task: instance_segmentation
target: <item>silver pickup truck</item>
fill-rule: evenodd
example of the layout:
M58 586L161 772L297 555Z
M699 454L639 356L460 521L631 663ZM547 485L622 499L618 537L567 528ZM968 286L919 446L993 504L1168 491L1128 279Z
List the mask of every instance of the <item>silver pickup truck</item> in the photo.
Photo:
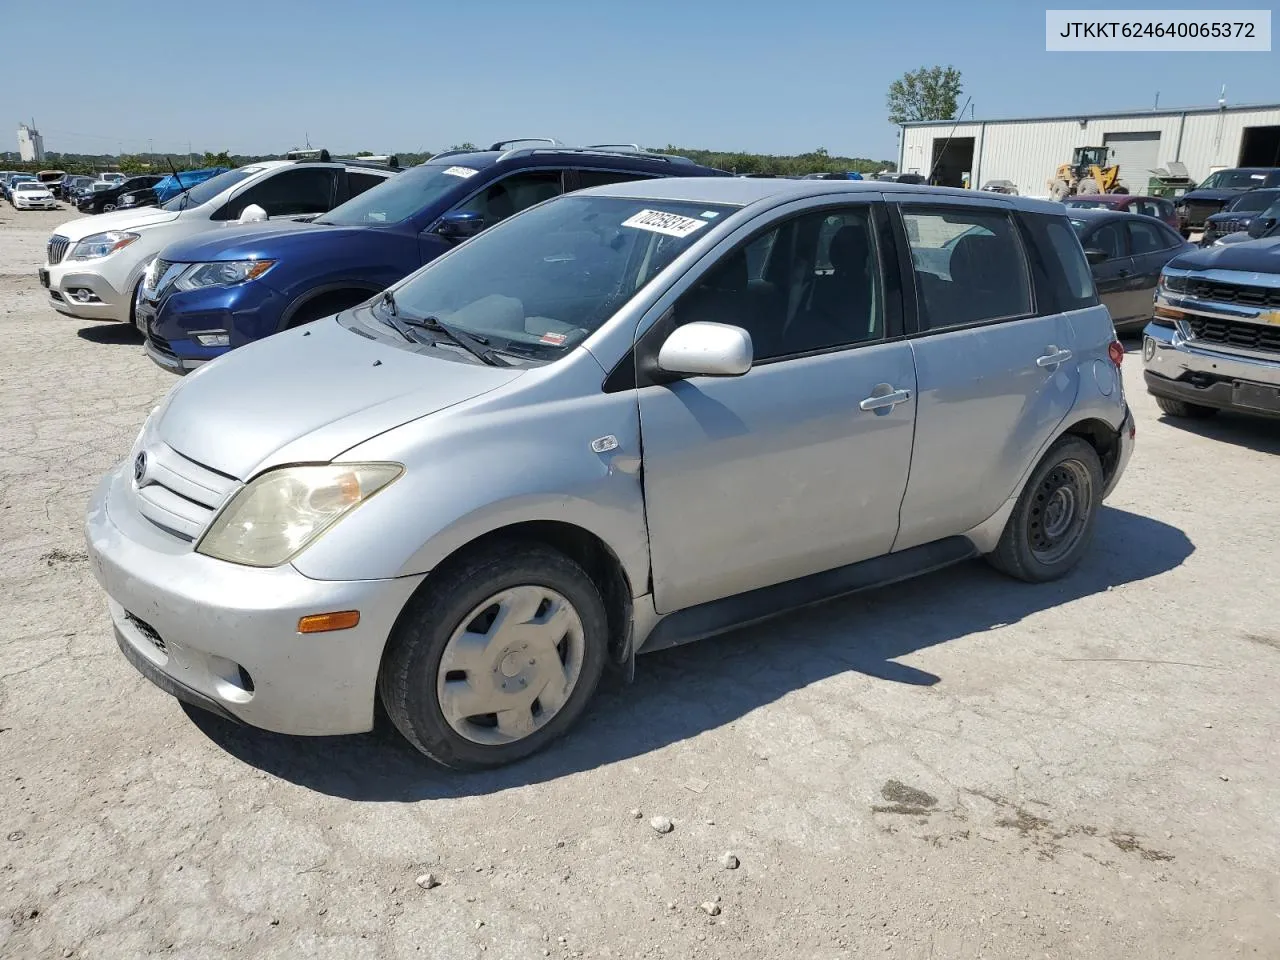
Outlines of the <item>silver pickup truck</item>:
M1223 409L1280 417L1280 237L1201 249L1175 258L1164 269L1157 290L1153 319L1144 332L1143 354L1145 383L1164 413L1178 417L1208 417Z

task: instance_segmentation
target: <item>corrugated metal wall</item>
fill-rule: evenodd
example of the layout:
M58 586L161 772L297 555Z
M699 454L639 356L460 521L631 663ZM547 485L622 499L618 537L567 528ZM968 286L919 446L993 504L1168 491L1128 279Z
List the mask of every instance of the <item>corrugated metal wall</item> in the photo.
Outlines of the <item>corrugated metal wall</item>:
M1150 132L1160 134L1159 164L1181 158L1193 179L1202 180L1216 167L1232 166L1238 161L1243 131L1246 127L1280 125L1280 109L1184 115L1171 113L1071 120L1034 120L996 123L966 122L955 126L954 138L974 137L973 187L999 178L1013 181L1023 196L1048 196L1047 182L1059 164L1069 161L1076 146L1102 146L1105 133ZM927 174L933 161L933 141L945 141L953 130L948 124L905 127L900 148L901 170ZM1147 171L1122 171L1121 176L1133 193L1144 191L1149 175Z

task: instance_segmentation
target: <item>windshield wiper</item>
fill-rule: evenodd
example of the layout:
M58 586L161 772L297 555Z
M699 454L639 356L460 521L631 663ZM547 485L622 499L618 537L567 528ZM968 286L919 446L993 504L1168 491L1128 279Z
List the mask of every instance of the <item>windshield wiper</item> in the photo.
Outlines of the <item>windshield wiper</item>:
M495 366L510 366L497 352L489 348L489 342L487 338L469 333L447 326L433 316L420 318L414 317L404 318L401 322L409 326L423 328L461 347L488 365ZM389 291L383 297L389 295Z
M408 342L420 345L430 344L430 341L419 336L403 321L399 318L398 309L392 291L388 290L383 292L379 302L383 308L383 315L387 323Z

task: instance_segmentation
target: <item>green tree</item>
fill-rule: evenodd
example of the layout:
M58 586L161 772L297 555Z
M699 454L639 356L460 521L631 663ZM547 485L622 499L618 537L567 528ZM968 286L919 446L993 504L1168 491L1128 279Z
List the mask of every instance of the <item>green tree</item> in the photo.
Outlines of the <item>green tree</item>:
M913 121L950 119L954 117L962 88L961 73L952 66L936 66L907 72L890 85L887 97L890 123L898 124Z
M206 151L201 167L213 167L217 166L228 167L232 167L236 166L228 150L215 154Z

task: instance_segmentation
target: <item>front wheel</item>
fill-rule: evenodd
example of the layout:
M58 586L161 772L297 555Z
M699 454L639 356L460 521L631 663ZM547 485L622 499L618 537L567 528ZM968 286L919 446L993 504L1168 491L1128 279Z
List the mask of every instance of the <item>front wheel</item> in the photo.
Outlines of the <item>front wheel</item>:
M1156 404L1162 412L1171 417L1202 419L1214 416L1220 411L1216 408L1199 405L1180 400L1163 397L1155 397Z
M992 565L1010 576L1030 582L1045 582L1062 577L1078 563L1093 536L1104 480L1100 459L1093 447L1078 437L1066 436L1056 442L1036 467L1016 504L995 551L988 558Z
M102 210L104 212L113 212L117 208L115 203L108 202L103 205Z
M405 609L391 637L378 680L379 698L396 728L416 749L443 765L459 769L481 769L504 765L530 755L566 731L585 709L598 684L607 656L608 624L601 592L578 564L560 552L540 544L508 542L479 551L427 583Z

